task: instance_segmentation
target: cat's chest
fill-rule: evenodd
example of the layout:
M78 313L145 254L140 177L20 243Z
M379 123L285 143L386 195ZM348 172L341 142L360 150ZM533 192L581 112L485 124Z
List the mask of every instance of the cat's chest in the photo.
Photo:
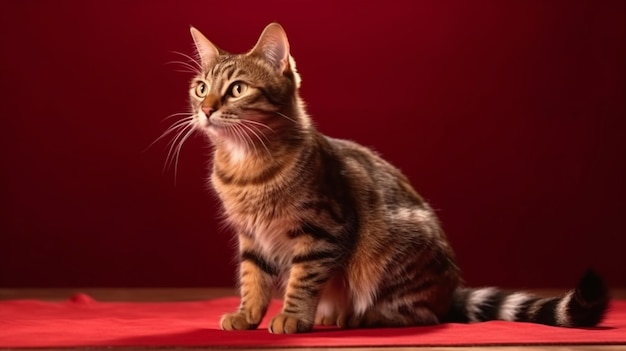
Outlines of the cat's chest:
M250 187L224 187L218 191L224 208L228 217L233 217L244 224L248 223L252 226L256 226L262 223L272 222L278 219L291 216L292 200L289 196L278 192L264 189L260 187L248 186Z
M273 194L264 193L256 190L233 192L222 198L227 221L240 233L252 237L259 248L267 257L276 256L291 256L293 242L288 235L299 227L299 216L297 211L292 210L294 207L291 200L287 197L280 198Z

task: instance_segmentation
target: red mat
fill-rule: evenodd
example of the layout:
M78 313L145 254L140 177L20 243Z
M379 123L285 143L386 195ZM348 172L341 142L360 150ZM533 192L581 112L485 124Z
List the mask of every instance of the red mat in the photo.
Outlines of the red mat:
M274 335L265 330L268 318L258 331L224 332L219 329L219 319L223 313L235 310L239 300L233 297L206 301L154 303L96 302L87 296L79 294L66 302L47 302L32 300L0 301L0 347L68 347L91 346L171 346L240 347L283 347L306 346L310 347L353 346L428 346L563 344L626 344L626 301L614 301L604 322L598 328L584 329L569 329L522 323L496 321L473 324L444 324L439 326L386 329L341 330L334 328L316 328L313 333L297 335ZM280 301L274 301L269 312L271 316L280 309Z

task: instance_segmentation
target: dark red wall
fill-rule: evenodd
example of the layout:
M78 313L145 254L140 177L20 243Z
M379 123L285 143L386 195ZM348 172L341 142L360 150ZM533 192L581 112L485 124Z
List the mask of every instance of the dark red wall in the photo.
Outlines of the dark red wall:
M203 286L232 284L234 273L234 240L219 224L216 200L206 187L209 148L201 137L191 138L182 149L176 183L173 168L161 173L166 157L166 141L142 152L173 120L161 121L170 114L186 111L187 85L191 76L168 62L182 59L171 51L193 53L188 27L193 24L224 49L239 52L250 49L267 22L278 21L286 28L303 80L302 94L321 131L373 147L402 169L439 213L470 285L496 284L511 287L560 287L572 285L586 267L594 266L615 286L626 286L626 218L625 1L345 1L323 0L297 1L88 1L0 1L0 141L1 171L0 286Z

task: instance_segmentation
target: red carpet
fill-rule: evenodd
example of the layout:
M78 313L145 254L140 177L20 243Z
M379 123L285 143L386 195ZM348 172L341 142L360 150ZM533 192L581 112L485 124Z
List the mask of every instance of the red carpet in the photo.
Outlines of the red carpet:
M238 298L227 298L196 302L138 303L103 303L94 301L87 296L79 294L66 302L46 302L31 300L0 301L0 348L13 347L128 346L179 346L238 347L255 346L270 347L311 346L426 346L549 344L626 344L626 301L614 301L606 319L600 327L589 329L568 329L529 324L497 321L467 325L461 324L447 324L431 327L418 327L395 329L344 330L330 328L318 328L310 334L296 335L271 335L266 329L238 332L226 332L219 330L219 318L224 313L235 309L238 304ZM276 313L281 305L275 300L270 310L270 315Z

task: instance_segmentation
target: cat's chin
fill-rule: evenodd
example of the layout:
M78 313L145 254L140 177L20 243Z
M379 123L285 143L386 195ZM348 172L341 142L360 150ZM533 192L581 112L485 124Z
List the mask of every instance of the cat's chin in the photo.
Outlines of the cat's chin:
M227 136L231 133L228 126L205 117L206 118L201 118L199 125L200 129L204 131L209 137L223 138Z
M264 130L257 126L259 125L263 125L265 129L272 130L269 126L263 124L255 120L257 116L251 115L253 116L246 116L246 121L252 121L257 124L246 124L242 122L235 122L228 120L224 120L219 117L211 117L200 123L201 129L204 130L207 135L214 140L220 140L246 148L259 142L270 141Z
M213 140L230 140L235 138L227 129L227 128L210 124L208 124L202 128L205 133Z
M208 123L202 127L203 132L212 140L214 144L219 145L226 145L229 149L233 147L241 147L245 148L245 141L241 139L241 135L233 132L233 130L226 126L221 126L216 124Z

